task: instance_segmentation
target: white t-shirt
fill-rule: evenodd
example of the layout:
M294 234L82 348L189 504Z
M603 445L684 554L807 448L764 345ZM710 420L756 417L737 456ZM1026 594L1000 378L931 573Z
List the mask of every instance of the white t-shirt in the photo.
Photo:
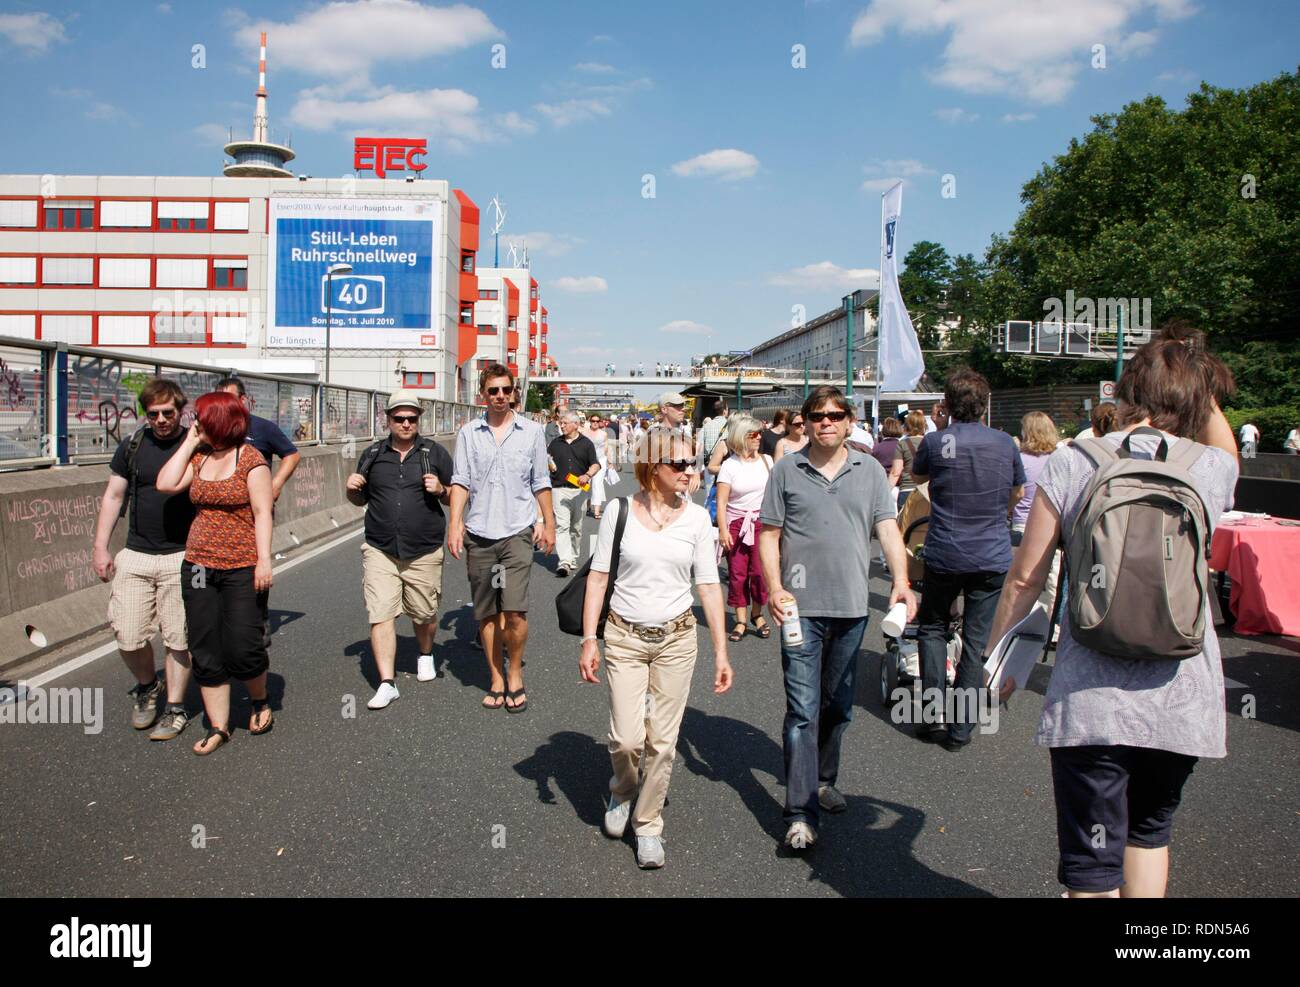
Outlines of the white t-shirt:
M660 624L679 616L692 606L691 575L693 568L695 585L719 583L716 555L716 532L705 508L690 502L673 523L661 531L650 531L631 510L626 523L620 549L620 563L610 608L626 621L641 624ZM603 513L591 565L593 571L608 573L618 512L630 509L630 501L626 500L615 508L611 505Z
M728 513L739 515L760 510L764 494L771 471L771 457L761 456L747 462L734 455L723 461L716 482L729 484Z
M1258 429L1252 423L1245 423L1240 430L1240 441L1243 443L1253 443L1258 441L1259 435Z
M1288 435L1284 444L1284 448L1300 450L1300 430L1294 429Z

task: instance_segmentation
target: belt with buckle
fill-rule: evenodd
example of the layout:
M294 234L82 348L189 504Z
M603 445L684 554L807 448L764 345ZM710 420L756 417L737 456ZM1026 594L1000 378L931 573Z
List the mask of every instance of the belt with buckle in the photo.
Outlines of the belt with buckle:
M662 624L635 624L622 618L618 614L611 610L608 615L608 620L644 640L651 643L661 642L670 634L695 625L695 619L692 610L687 610L676 618Z

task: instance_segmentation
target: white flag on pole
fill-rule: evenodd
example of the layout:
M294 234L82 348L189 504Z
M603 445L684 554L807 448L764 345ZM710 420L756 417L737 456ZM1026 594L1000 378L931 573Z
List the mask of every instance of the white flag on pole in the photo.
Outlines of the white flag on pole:
M918 339L902 298L898 284L897 261L895 253L897 223L901 212L902 183L898 182L882 196L881 256L882 262L878 325L879 355L878 379L882 390L892 392L913 391L925 369Z

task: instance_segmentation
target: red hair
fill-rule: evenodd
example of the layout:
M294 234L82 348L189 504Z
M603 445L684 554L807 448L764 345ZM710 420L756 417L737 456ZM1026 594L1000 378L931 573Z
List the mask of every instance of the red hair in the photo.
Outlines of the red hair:
M200 396L195 403L195 412L207 442L215 449L224 449L242 445L248 433L249 425L249 414L238 397L227 392L212 392Z

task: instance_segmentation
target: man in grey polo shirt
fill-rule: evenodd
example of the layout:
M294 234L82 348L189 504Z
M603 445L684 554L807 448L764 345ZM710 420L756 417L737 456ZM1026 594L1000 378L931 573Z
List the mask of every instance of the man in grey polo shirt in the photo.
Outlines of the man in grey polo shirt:
M785 845L803 851L816 842L819 811L841 812L848 804L835 787L843 735L851 719L857 657L869 616L870 538L874 530L894 576L888 605L905 602L909 621L916 615L917 601L906 578L906 558L887 475L874 457L845 446L853 423L853 406L836 387L820 386L813 390L801 408L810 441L804 448L784 456L772 470L760 512L759 546L773 622L782 623L788 601L797 602L803 643L782 646L782 664L787 703L783 732L787 793L784 816L788 828Z
M447 548L455 558L466 558L474 610L489 665L491 685L483 707L521 713L528 707L522 672L527 633L527 594L534 545L547 554L554 549L556 535L547 452L542 426L515 413L511 407L516 383L507 367L495 362L482 370L479 395L488 407L485 415L461 427L456 438ZM503 642L509 656L508 677L502 659Z

